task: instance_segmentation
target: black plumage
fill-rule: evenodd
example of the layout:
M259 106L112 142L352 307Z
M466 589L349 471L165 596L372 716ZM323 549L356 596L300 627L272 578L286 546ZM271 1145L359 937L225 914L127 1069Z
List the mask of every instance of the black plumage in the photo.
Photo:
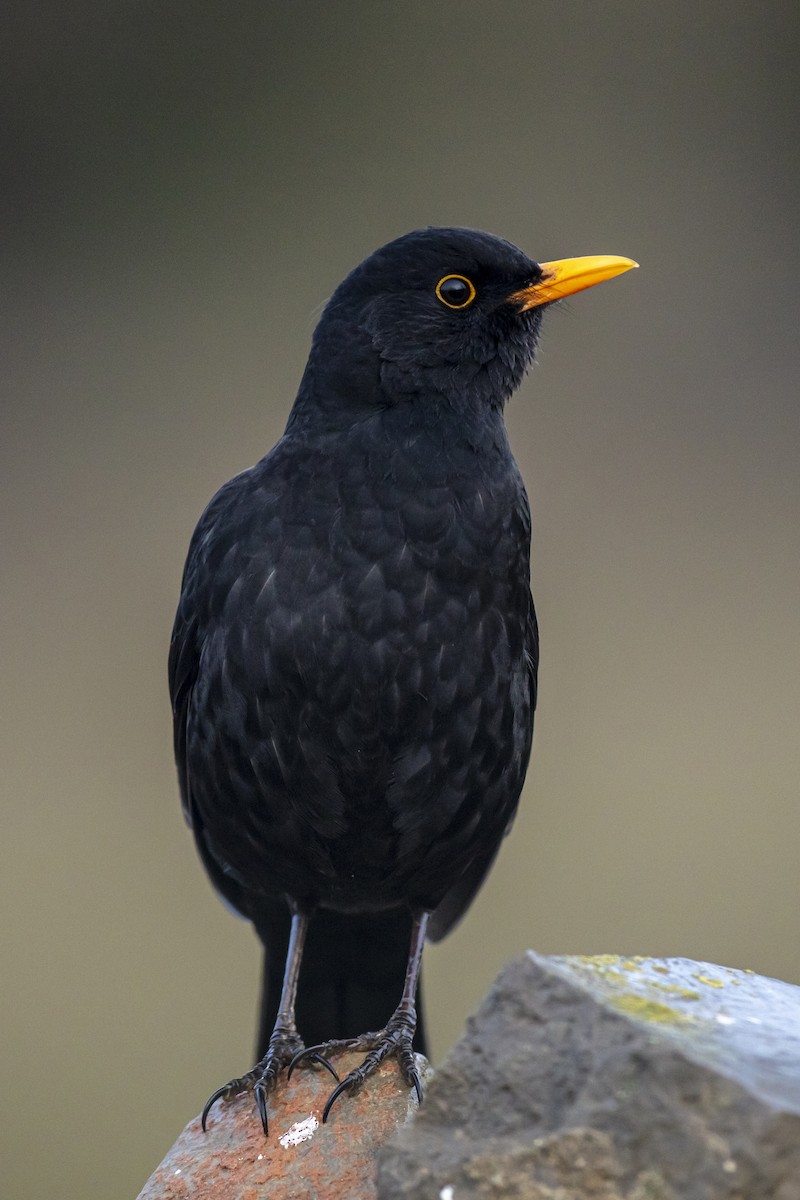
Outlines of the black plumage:
M543 289L557 277L505 241L467 229L429 229L406 235L377 251L349 275L332 296L316 329L307 367L283 437L267 456L221 488L200 519L189 550L169 657L176 754L184 809L213 884L253 924L267 947L258 1068L216 1093L212 1100L244 1084L254 1085L266 1129L265 1093L304 1042L325 1042L310 1057L335 1053L337 1038L370 1050L364 1070L344 1082L356 1086L384 1054L396 1052L407 1080L419 1087L409 1045L417 1027L414 998L423 936L440 939L457 921L480 885L514 816L530 754L539 644L529 585L530 517L526 492L506 436L502 409L533 358L543 304L558 297ZM352 1042L367 1026L381 1033ZM410 938L413 970L405 977Z

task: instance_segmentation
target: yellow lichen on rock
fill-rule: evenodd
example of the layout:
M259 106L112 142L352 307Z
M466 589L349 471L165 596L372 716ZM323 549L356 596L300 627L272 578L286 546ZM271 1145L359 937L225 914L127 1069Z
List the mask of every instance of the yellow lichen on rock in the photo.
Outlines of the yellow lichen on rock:
M622 961L621 956L616 954L600 954L596 955L584 955L574 956L574 960L584 966L601 968L619 966Z
M701 999L700 993L694 990L688 989L676 984L663 983L659 981L649 981L648 986L674 995L682 999L689 1001L695 1001Z
M646 999L632 993L627 993L622 995L611 997L609 1002L613 1007L626 1014L649 1022L679 1024L688 1022L691 1018L678 1010L660 1002Z

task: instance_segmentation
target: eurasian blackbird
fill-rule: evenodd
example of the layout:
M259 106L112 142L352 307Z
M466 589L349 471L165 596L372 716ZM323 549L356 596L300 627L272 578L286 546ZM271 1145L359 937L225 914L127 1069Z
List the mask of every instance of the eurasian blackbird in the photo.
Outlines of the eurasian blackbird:
M530 756L539 640L529 584L530 518L527 495L503 425L503 408L532 361L544 306L637 265L625 257L588 257L538 264L505 240L465 228L431 228L406 234L373 253L339 285L324 310L285 433L268 455L220 488L201 517L189 548L168 662L176 757L184 811L212 883L228 904L253 923L266 949L258 1064L209 1098L202 1123L215 1100L252 1087L267 1132L266 1096L284 1070L303 1060L325 1065L342 1050L360 1049L367 1056L332 1092L324 1117L341 1091L359 1086L387 1055L396 1055L404 1078L422 1096L412 1047L425 1048L415 1000L424 939L439 940L454 926L478 890L514 817Z

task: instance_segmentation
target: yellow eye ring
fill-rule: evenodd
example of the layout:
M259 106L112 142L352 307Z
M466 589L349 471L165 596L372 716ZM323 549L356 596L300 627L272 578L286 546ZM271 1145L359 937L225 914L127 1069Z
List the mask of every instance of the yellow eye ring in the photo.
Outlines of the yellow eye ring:
M438 283L435 290L437 298L447 307L453 309L463 309L470 305L476 297L475 287L469 279L459 274L450 274L443 277Z

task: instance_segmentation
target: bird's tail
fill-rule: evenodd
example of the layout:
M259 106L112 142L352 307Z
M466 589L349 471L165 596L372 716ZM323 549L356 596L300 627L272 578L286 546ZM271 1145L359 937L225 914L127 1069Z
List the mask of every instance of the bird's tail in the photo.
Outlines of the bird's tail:
M298 1029L307 1047L334 1039L354 1037L384 1027L400 1001L404 983L412 925L411 913L403 908L374 914L347 914L318 909L310 919L299 978L296 1011ZM290 914L284 903L262 909L254 923L265 950L261 1001L257 1039L257 1053L259 1060L265 1054L278 1009L289 938ZM420 985L417 996L417 1025L413 1048L427 1054Z

